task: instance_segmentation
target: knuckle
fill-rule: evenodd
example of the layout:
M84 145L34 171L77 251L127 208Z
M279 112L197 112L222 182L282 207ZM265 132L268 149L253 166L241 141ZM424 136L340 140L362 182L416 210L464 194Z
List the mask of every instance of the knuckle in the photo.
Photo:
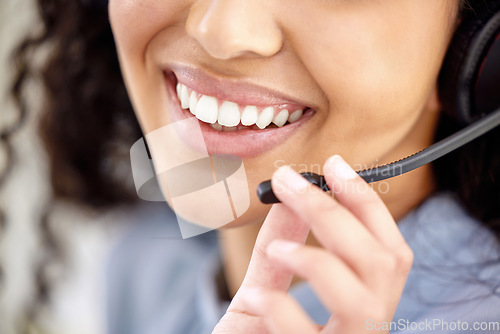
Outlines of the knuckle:
M256 256L257 255L259 257L266 258L267 256L267 250L266 246L268 245L265 246L261 243L257 242L255 245L253 250Z
M266 249L263 244L257 243L256 243L253 249L252 258L256 257L265 258L267 257L266 250ZM245 279L247 279L253 282L257 282L258 283L262 281L262 275L256 270L248 269L245 275Z
M402 270L404 272L406 272L410 270L412 266L414 257L414 253L413 252L409 246L405 244L404 246L400 247L395 255L396 261L397 259L397 264L398 268Z

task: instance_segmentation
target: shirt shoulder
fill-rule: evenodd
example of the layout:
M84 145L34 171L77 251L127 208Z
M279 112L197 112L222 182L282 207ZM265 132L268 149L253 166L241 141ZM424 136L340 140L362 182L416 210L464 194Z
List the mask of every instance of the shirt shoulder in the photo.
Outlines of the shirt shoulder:
M469 214L457 198L452 193L442 193L430 198L398 223L400 230L414 253L414 263L409 275L402 297L395 316L395 321L416 321L420 324L430 322L448 322L455 326L458 321L470 323L493 320L500 321L500 263L499 259L500 245L495 235L480 222ZM437 330L443 333L456 333L452 328Z
M196 296L200 289L199 277L219 262L216 232L210 232L188 239L183 239L175 215L165 204L155 203L146 203L127 212L124 218L130 226L128 230L114 247L109 257L107 268L107 290L108 332L112 334L187 333L199 333L202 321L193 316L193 308L196 308Z

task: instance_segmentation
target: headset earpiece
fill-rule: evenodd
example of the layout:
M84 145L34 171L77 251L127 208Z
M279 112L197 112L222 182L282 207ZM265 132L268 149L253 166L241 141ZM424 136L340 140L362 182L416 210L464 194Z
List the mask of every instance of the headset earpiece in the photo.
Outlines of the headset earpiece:
M448 113L461 122L468 124L500 107L500 1L489 1L487 7L466 15L462 22L459 26L451 43L443 66L440 78L440 94L444 109Z

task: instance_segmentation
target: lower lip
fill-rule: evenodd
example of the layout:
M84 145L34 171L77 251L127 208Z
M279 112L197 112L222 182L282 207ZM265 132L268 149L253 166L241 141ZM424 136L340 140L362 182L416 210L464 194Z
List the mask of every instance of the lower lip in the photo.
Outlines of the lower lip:
M314 110L308 109L300 119L294 123L278 128L274 128L261 130L251 129L245 129L229 132L223 132L215 130L210 124L198 120L208 153L211 154L226 154L235 155L244 158L249 158L254 157L277 146L297 133L298 129L310 119L314 114ZM169 107L172 118L172 123L189 118L196 118L189 111L182 108L178 99L175 87L176 82L172 77L168 78L166 75L167 89L169 97ZM182 140L194 148L198 145L194 143L190 143L192 137L187 134L181 133Z

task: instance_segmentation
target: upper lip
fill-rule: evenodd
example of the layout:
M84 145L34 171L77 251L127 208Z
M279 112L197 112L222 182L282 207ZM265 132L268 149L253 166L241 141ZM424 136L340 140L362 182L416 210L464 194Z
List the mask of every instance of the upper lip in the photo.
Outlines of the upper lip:
M311 105L303 101L298 100L284 93L276 91L272 89L235 79L208 74L206 71L199 68L182 65L171 65L164 73L172 72L175 76L177 81L192 89L200 94L212 96L222 100L230 101L242 105L254 105L259 107L292 105L295 109L305 109L309 108L314 109Z

